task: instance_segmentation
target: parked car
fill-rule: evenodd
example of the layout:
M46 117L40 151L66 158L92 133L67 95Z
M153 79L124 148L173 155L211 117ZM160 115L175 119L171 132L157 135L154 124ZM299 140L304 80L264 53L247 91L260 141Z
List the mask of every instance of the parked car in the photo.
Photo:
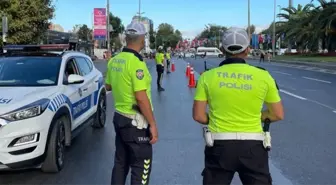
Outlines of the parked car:
M106 120L106 91L104 85L103 75L100 71L96 69L90 57L82 53L73 51L57 52L48 52L56 46L44 45L39 46L6 46L7 52L5 56L0 58L0 169L16 169L34 167L41 167L42 172L57 172L61 171L66 161L66 146L71 146L71 140L84 128L89 125L95 128L104 128Z

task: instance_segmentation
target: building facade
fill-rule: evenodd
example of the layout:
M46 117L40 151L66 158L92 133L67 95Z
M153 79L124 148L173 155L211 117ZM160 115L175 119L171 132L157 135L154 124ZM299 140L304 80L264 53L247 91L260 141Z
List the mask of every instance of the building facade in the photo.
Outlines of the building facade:
M141 23L144 24L145 28L147 33L149 33L150 29L150 27L154 27L153 21L150 19L146 17L141 17L140 20ZM150 47L150 39L149 34L147 34L145 40L145 52L148 53L152 52L151 48ZM135 16L132 18L132 22L138 22L139 20L139 16Z

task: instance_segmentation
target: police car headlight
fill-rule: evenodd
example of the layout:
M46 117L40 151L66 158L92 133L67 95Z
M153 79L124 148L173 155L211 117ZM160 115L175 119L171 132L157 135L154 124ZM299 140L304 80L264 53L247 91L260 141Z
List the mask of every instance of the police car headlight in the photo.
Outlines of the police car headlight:
M22 107L18 109L4 115L0 116L2 118L9 121L16 121L30 118L38 116L44 112L48 106L50 102L50 100L48 99L42 99Z

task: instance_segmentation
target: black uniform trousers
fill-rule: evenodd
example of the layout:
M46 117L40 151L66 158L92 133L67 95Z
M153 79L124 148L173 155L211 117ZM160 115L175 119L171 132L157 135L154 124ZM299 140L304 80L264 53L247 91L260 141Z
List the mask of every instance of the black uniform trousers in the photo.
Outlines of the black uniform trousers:
M115 155L113 171L112 172L111 185L124 185L130 168L131 168L131 185L147 185L149 182L151 170L152 160L152 146L149 142L149 138L150 134L149 129L143 129L141 130L132 125L132 120L115 112L113 121L116 134L115 140L115 144L116 148Z
M170 60L168 59L166 60L167 64L167 72L170 71Z
M205 167L202 173L203 179L203 185L229 185L234 177L235 172L238 172L239 176L241 180L244 185L271 185L272 181L271 176L269 170L268 153L265 149L263 145L262 141L238 140L216 140L213 147L205 147Z
M158 88L162 88L162 86L161 86L164 70L164 66L162 65L156 65L157 75L157 86Z

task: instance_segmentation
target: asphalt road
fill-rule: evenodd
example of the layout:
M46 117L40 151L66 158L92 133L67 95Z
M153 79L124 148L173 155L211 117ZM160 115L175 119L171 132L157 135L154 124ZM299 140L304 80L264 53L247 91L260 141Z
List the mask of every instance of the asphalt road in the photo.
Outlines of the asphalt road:
M271 171L276 185L305 184L335 184L336 161L333 157L335 153L334 140L336 113L334 113L336 105L328 94L335 92L336 75L323 74L267 64L264 65L270 71L280 84L283 91L281 95L285 106L286 116L284 121L275 124L271 127L273 147L271 154ZM158 123L159 133L159 141L154 147L153 169L150 184L165 184L170 185L175 184L192 185L201 184L201 173L203 166L203 154L204 142L201 135L201 127L191 119L191 109L194 90L187 87L187 80L184 73L186 63L181 60L175 60L177 71L164 76L164 82L165 92L160 93L156 92L155 81L156 76L154 62L149 60L148 65L153 77L152 96L154 107L154 112ZM114 132L112 124L112 98L108 95L108 107L107 124L104 130L94 130L87 128L76 138L67 153L66 167L58 174L44 174L37 169L13 172L0 172L0 185L19 184L109 184L113 164L114 146ZM190 61L198 72L203 71L203 64L201 60L197 61ZM106 62L96 62L97 68L104 72L106 68ZM216 58L208 62L213 67L220 63ZM328 83L304 78L303 76L332 82ZM233 184L240 184L236 178ZM287 73L292 75L280 74ZM273 72L278 71L282 73Z
M153 83L153 88L152 98L155 109L155 114L158 125L159 133L159 142L154 147L153 167L151 179L151 184L169 185L176 184L191 184L189 185L201 184L201 174L203 163L203 155L204 143L201 133L201 127L192 120L191 115L191 109L193 98L193 93L186 85L186 79L179 84L174 83L182 77L184 80L184 73L180 71L180 76L173 74L166 77L165 83L166 91L163 93L157 93L155 83ZM95 130L88 128L76 137L66 154L66 165L60 173L56 174L46 174L37 169L30 169L13 172L0 172L0 185L25 184L33 185L52 184L109 184L113 165L114 147L114 131L112 123L112 118L113 112L112 105L113 101L110 93L108 97L108 113L107 118L108 122L104 130ZM97 62L95 66L103 72L106 71L106 62ZM155 68L153 60L148 65L152 73L155 74ZM156 77L153 74L153 82Z
M336 76L334 71L320 72L323 70L288 65L284 64L264 63L259 64L259 61L252 60L248 60L249 64L263 67L269 71L279 84L282 98L285 109L285 120L274 124L271 129L272 133L272 138L273 150L271 153L271 158L276 167L280 168L284 175L295 183L302 184L336 184L336 167L336 160L334 157L336 153L335 141L336 127ZM204 59L189 59L185 60L190 63L194 68L199 73L204 71ZM213 58L208 58L206 61L209 68L217 67L223 59Z

